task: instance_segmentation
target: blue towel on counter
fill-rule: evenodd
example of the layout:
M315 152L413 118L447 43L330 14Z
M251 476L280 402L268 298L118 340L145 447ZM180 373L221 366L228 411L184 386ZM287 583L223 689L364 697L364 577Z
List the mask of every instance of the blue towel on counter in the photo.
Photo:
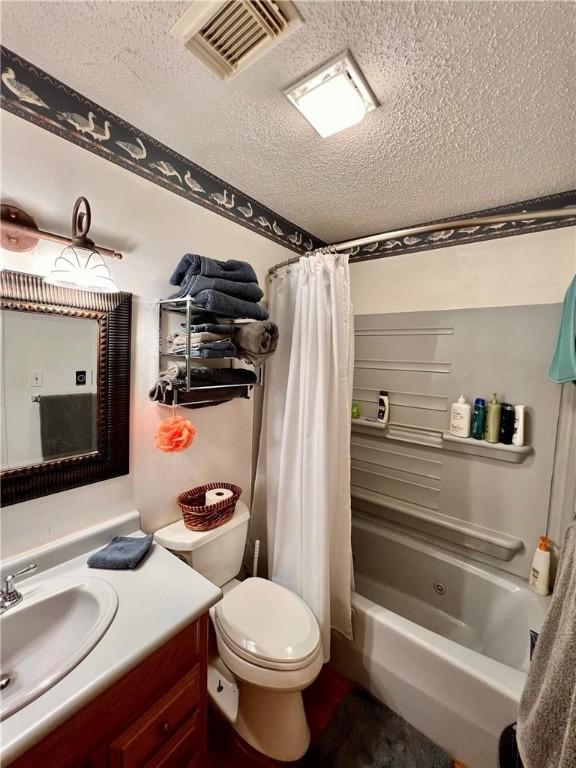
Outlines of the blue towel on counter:
M188 296L193 297L201 291L210 290L215 290L227 295L236 297L243 300L256 302L260 300L264 294L257 282L242 282L220 278L207 277L194 274L191 268L184 278L178 290L168 298L170 299L181 298Z
M548 371L548 377L552 382L561 383L572 381L576 381L576 275L575 275L565 295L560 323L557 334L555 352Z
M221 261L194 254L187 254L182 257L170 279L171 285L181 285L187 275L201 275L205 277L218 278L234 281L248 283L257 282L257 276L251 265L243 261L233 260Z
M268 320L268 311L262 304L254 302L247 301L212 290L204 290L194 296L194 304L216 314L222 316L260 320Z
M236 357L237 353L237 348L231 340L221 340L219 341L206 342L195 345L190 348L190 357L195 358L223 358ZM180 346L172 346L171 353L177 355L186 355L186 350L185 345Z
M121 570L136 569L146 556L150 550L153 540L153 534L142 537L114 537L111 542L102 549L92 554L88 559L87 563L90 568L116 570Z

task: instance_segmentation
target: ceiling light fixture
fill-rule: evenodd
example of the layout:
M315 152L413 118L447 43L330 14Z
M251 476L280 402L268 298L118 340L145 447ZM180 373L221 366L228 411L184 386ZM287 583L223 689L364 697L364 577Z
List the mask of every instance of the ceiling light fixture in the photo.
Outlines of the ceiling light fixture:
M353 60L349 52L345 52L326 63L306 77L286 89L284 93L289 100L301 113L321 136L325 138L359 123L371 111L377 108L378 103L362 73Z

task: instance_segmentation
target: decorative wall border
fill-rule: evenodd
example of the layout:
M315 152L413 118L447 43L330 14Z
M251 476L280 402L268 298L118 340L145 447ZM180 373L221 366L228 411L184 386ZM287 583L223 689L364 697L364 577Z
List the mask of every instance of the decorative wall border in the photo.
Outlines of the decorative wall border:
M2 65L0 107L138 175L298 253L304 253L327 244L257 201L59 81L4 47L0 46ZM576 225L576 216L567 219L531 220L470 227L458 230L448 229L399 239L389 238L352 250L350 261L356 262L420 251L446 247ZM576 206L576 189L438 220L430 223L513 212L528 212L532 210Z
M2 46L0 50L2 65L0 107L112 162L146 179L264 236L298 253L302 253L324 245L322 241L257 201L107 110Z
M398 239L390 238L352 249L350 253L350 262L353 263L403 254L471 243L576 225L576 216L563 219L546 219L515 221L493 224L473 226L460 229L447 229ZM437 220L416 226L422 226L450 221L511 213L519 213L576 206L576 189L511 204Z

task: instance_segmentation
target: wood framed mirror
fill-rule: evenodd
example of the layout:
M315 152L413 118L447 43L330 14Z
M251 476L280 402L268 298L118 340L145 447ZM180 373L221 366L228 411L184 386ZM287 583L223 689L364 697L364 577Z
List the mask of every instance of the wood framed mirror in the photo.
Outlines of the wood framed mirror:
M39 276L4 270L0 274L0 305L2 317L2 349L0 452L1 505L6 506L129 473L129 419L131 340L131 293L96 293L49 285Z

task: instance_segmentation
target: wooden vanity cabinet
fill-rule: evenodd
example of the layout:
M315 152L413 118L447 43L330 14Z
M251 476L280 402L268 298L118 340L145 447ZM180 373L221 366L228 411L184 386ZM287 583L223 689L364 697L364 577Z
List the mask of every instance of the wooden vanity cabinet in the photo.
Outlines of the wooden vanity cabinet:
M208 616L204 615L171 639L11 764L11 768L204 768L206 758L207 650Z

